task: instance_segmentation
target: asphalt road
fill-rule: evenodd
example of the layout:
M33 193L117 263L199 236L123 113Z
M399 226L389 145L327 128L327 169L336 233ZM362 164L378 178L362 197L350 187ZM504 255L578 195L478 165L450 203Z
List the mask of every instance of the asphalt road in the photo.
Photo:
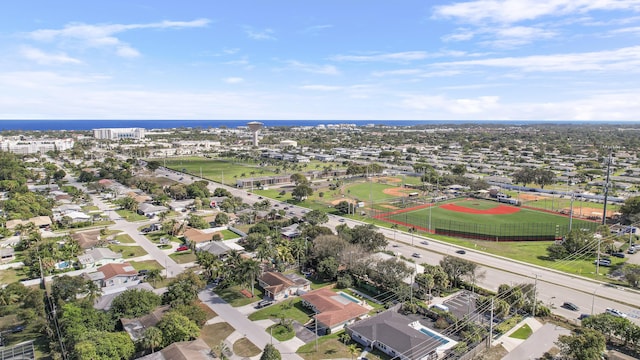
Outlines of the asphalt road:
M593 314L602 313L609 307L618 309L628 314L630 319L640 325L640 292L634 290L607 286L603 283L526 263L520 262L502 257L464 248L467 254L461 255L456 253L460 248L434 239L385 228L378 228L390 240L389 249L409 259L415 251L423 256L417 262L435 265L446 255L461 257L479 264L477 284L485 288L496 291L501 284L535 283L537 277L537 297L555 313L576 320L580 313ZM235 196L240 196L249 204L259 201L258 197L243 190L212 182L209 187L212 191L219 187L227 189ZM329 221L326 225L332 228L344 222L351 227L364 223L334 215L329 215ZM158 176L165 176L177 181L183 176L183 182L191 182L191 176L162 169L157 170ZM301 217L308 209L287 204L288 208L287 213L293 211L295 216ZM574 312L560 307L566 300L579 306L580 311ZM420 241L428 241L429 245L422 245ZM395 242L399 247L392 247ZM272 204L278 202L272 199Z
M295 353L297 349L290 348L287 344L274 339L262 328L251 321L237 310L225 302L220 298L209 287L199 293L199 299L206 304L217 314L221 317L237 331L249 339L253 344L262 350L270 341L279 351L284 359L303 359Z

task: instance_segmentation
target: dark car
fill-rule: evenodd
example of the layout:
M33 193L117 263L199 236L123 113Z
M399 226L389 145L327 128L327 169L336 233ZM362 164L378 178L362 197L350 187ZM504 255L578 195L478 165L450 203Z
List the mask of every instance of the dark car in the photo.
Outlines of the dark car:
M466 254L466 251L461 249L462 250L457 250L456 253L459 254Z
M625 258L625 254L621 252L617 252L610 254L615 257L621 258Z
M590 317L592 315L588 314L582 314L577 318L580 320L582 320Z
M12 328L10 329L11 333L17 333L22 332L25 328L25 326L21 325L19 325Z
M576 305L570 302L564 302L562 305L563 308L573 311L578 311L579 309L580 308Z
M258 302L256 306L255 307L256 309L260 309L270 305L274 303L273 301L269 300L263 300L259 302Z

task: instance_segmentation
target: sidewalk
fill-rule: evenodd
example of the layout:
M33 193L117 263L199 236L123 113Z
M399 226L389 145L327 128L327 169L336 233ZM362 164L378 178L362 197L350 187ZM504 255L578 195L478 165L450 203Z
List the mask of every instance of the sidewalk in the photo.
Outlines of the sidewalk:
M510 330L493 341L492 344L493 345L501 344L506 350L510 352L527 340L523 340L509 337L512 333L516 331L524 325L528 324L532 331L532 335L538 330L543 327L543 324L531 317L527 317L520 322Z

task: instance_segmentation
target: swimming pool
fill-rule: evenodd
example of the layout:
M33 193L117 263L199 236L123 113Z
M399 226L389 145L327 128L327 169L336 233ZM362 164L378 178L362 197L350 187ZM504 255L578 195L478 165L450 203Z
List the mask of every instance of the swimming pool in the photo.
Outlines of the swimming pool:
M430 331L429 329L423 327L419 329L419 331L426 335L431 337L435 339L441 343L443 345L448 343L450 341L449 340L441 336Z
M352 296L346 293L342 292L338 292L338 296L339 295L344 298L348 300L357 304L360 304L361 302L359 299L355 298Z
M457 341L453 340L428 328L423 325L418 321L416 321L409 324L410 327L421 332L423 334L437 341L440 344L435 348L436 352L441 353L453 347L457 344Z

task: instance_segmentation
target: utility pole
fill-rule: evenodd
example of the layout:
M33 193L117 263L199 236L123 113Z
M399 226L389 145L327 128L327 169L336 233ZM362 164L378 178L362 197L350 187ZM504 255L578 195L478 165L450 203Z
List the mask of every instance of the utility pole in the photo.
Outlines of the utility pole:
M570 208L569 226L569 232L571 232L572 228L573 209L574 196L573 192L571 195Z
M606 181L604 185L605 189L604 190L604 203L603 210L602 225L606 225L607 202L608 196L609 187L610 175L610 168L612 152L610 148L607 163Z
M318 352L318 325L317 316L314 322L315 322L315 342L316 352Z
M489 333L487 339L487 347L489 347L491 346L491 342L493 330L493 326L494 306L494 299L492 296L491 300L490 319L490 328Z

